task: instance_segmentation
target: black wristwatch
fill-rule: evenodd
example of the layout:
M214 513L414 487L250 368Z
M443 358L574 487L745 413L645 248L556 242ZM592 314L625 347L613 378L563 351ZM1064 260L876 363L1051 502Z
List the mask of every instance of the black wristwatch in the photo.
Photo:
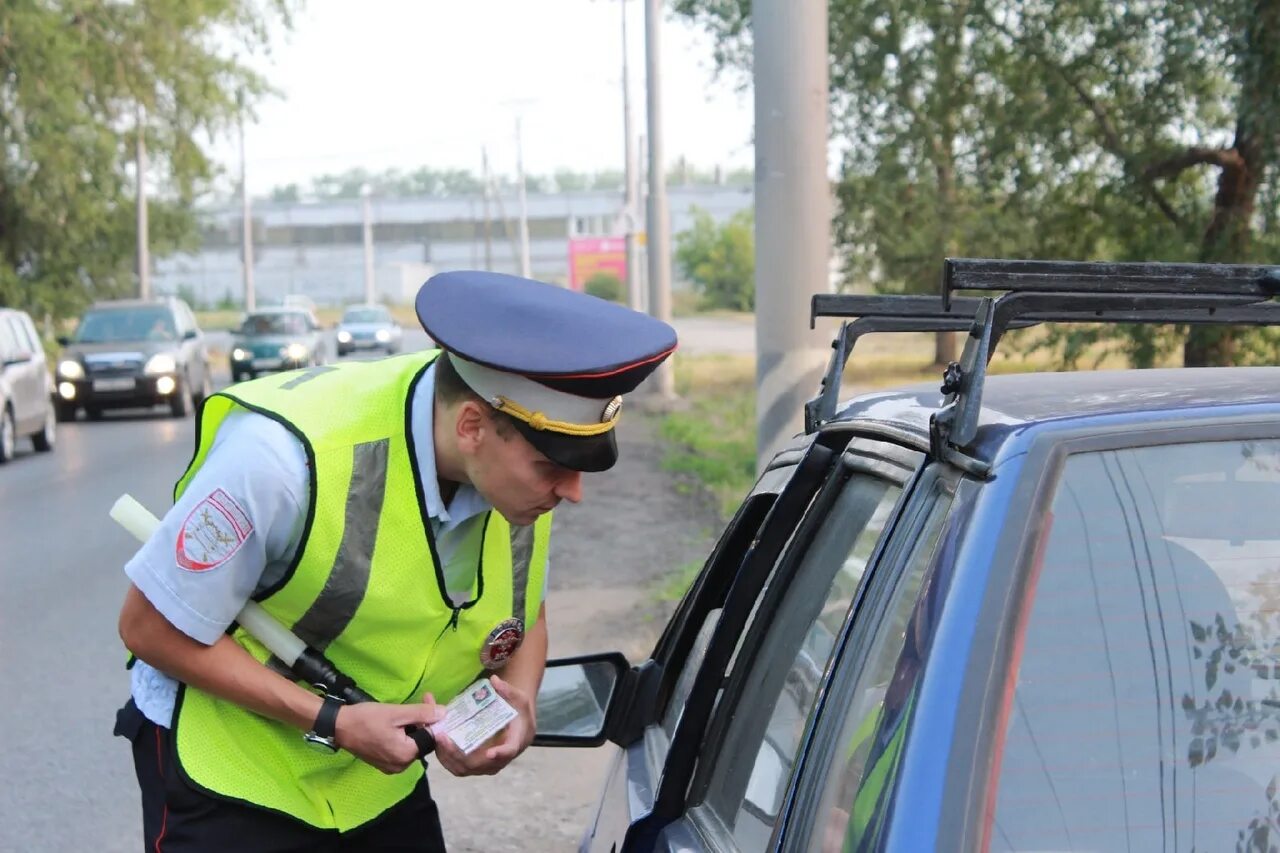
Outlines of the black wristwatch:
M332 753L339 751L336 742L336 721L338 712L344 704L339 698L325 694L323 700L321 708L311 730L303 735L304 742Z

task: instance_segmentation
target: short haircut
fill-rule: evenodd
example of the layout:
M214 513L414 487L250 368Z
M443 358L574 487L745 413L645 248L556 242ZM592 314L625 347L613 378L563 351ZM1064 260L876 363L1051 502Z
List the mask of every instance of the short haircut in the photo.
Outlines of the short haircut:
M469 400L480 404L494 422L499 436L505 439L515 431L514 423L510 416L496 409L472 389L462 380L452 362L448 352L442 351L435 361L435 398L444 405L451 405Z

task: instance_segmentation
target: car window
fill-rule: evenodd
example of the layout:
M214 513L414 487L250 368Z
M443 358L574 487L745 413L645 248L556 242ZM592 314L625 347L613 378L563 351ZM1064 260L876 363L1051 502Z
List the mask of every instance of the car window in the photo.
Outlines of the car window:
M35 349L34 345L29 339L25 328L17 315L10 315L7 319L7 323L9 327L13 343L13 354L16 355L20 353L33 353Z
M307 333L310 327L306 316L301 313L266 313L249 315L245 320L241 329L243 335L299 334Z
M161 306L145 306L134 309L109 309L86 312L77 329L74 340L80 343L100 343L150 341L171 341L177 339L176 327L171 313Z
M8 321L8 317L0 317L0 358L7 360L15 356L21 348L18 344L18 340L14 332L13 327Z
M848 647L858 653L847 661L856 671L849 690L828 702L839 730L829 764L823 772L816 819L807 848L812 851L862 850L887 802L881 796L891 788L914 701L923 650L907 640L915 637L925 618L927 599L921 595L952 502L949 495L938 494L914 539L902 571L879 588L872 587L862 611L870 615L851 636Z
M868 564L903 490L898 484L869 475L855 474L845 485L806 550L754 659L742 663L752 669L741 695L736 698L735 714L710 773L706 805L733 838L737 849L745 851L765 850L772 833L805 727L834 644Z
M1029 569L1031 600L1011 704L1007 710L989 846L996 851L1031 849L1182 850L1270 849L1275 843L1280 802L1280 522L1280 440L1212 442L1083 453L1068 456L1053 499L1040 561Z
M37 354L43 350L38 336L35 332L34 327L28 315L21 313L12 315L12 321L14 325L15 335L21 348Z
M365 323L390 322L390 315L387 309L379 307L369 308L350 309L344 313L343 322L352 323Z

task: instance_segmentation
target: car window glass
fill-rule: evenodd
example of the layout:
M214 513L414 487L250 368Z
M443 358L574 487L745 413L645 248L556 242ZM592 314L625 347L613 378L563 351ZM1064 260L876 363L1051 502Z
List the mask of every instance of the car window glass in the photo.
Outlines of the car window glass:
M871 615L850 640L850 648L867 650L849 663L859 668L850 695L834 712L841 715L837 751L825 772L814 831L808 848L813 851L859 850L883 803L880 796L892 783L920 672L920 649L906 643L924 603L920 593L950 507L950 498L940 496L929 512L907 558L905 569L886 586L871 589L862 611Z
M34 345L29 339L24 326L16 315L11 315L8 319L8 324L10 328L14 346L14 354L29 353L33 353L35 349Z
M836 636L845 620L854 595L901 492L900 485L861 474L852 476L830 509L797 568L755 659L741 663L753 668L742 694L736 698L735 714L711 772L707 803L730 831L740 851L764 850L772 832L809 713L812 709Z
M12 326L6 317L0 319L0 357L6 360L15 357L20 348Z
M298 313L271 313L251 315L245 319L241 330L242 334L251 335L302 334L309 331L309 324L305 315Z
M41 344L30 319L27 315L20 313L13 316L16 337L22 348L37 353L41 351Z
M672 695L662 718L661 725L668 739L672 738L692 689L699 668L709 646L712 635L723 609L716 608L708 612L677 678Z
M390 317L389 312L384 308L369 308L351 309L344 313L343 322L350 323L367 323L390 322Z
M172 314L164 308L147 306L134 309L113 309L87 312L83 317L77 329L74 340L80 343L103 343L177 340L177 336Z
M1199 443L1075 454L1066 461L1044 527L1048 531L1040 561L1030 560L1031 601L1006 724L990 840L992 849L1206 850L1269 849L1276 844L1280 763L1280 457L1280 440Z

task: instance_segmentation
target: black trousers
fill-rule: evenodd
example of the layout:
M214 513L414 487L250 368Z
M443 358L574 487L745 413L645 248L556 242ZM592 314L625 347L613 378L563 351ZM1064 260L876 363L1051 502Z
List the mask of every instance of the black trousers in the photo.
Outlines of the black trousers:
M216 799L189 786L174 766L171 730L148 721L131 700L118 712L115 733L130 740L142 802L145 853L339 853L343 851L369 851L373 853L446 853L438 813L425 777L411 795L376 819L348 833L318 829L278 813Z

